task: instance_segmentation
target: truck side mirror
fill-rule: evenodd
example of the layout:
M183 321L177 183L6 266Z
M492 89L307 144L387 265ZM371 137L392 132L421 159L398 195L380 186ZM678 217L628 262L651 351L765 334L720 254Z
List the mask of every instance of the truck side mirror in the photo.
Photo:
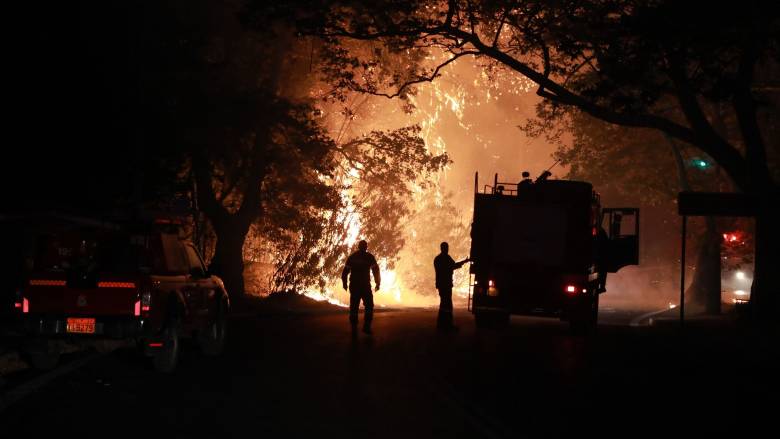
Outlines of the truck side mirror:
M615 212L612 216L609 227L610 227L610 237L615 237L620 236L622 219L622 215L618 212Z

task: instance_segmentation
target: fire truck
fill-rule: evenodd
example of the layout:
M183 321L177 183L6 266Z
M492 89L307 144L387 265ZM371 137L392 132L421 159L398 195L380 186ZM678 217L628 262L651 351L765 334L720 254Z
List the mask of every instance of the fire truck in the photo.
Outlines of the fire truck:
M597 324L599 295L606 291L606 274L616 272L625 265L638 265L639 208L602 208L599 195L588 182L550 179L547 171L535 181L527 180L520 183L502 183L495 174L492 186L486 184L480 191L479 176L475 173L475 193L471 236L469 309L474 315L478 327L502 327L508 325L511 314L553 317L569 322L572 330L579 333L595 330Z

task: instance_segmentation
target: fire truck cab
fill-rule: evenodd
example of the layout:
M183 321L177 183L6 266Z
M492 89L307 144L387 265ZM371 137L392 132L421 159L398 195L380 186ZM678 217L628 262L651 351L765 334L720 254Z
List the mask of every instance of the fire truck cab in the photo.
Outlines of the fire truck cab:
M496 174L492 186L486 185L479 190L479 177L475 174L475 192L472 228L469 309L474 315L478 327L508 325L510 314L556 317L569 322L574 332L594 331L597 323L599 294L605 292L606 272L616 272L624 266L638 264L639 208L602 208L599 196L588 182L546 179L545 174L534 182L500 183Z

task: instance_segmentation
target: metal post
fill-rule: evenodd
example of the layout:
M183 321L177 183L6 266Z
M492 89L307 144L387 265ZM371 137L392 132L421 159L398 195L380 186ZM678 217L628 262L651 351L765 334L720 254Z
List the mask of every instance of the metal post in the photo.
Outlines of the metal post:
M683 328L684 326L684 310L685 288L685 273L686 265L685 267L686 253L686 241L687 215L682 215L682 225L681 248L681 273L680 296L680 327Z

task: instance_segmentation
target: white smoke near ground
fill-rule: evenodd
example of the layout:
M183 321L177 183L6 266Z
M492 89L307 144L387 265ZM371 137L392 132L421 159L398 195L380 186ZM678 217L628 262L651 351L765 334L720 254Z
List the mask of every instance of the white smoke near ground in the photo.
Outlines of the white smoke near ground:
M644 267L640 265L622 268L618 273L610 273L607 278L606 293L602 294L599 299L601 308L610 308L630 310L658 310L679 305L679 268L668 266ZM688 284L692 276L688 276Z

